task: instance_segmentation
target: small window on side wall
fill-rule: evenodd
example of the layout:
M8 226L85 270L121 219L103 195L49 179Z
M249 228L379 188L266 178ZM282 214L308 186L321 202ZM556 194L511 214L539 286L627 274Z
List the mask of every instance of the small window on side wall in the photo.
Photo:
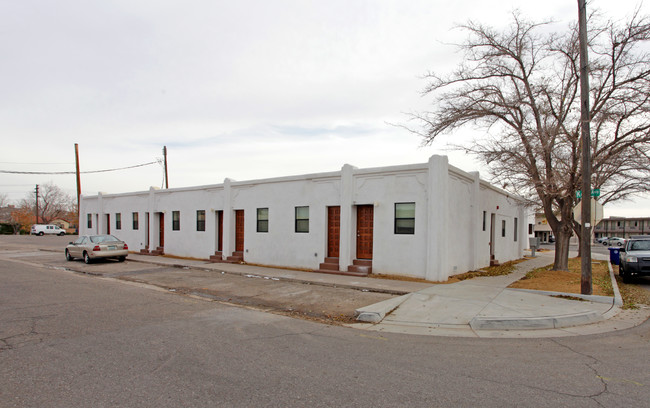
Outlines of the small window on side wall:
M415 224L415 205L414 201L409 203L395 203L395 215L394 234L414 234Z
M180 230L180 211L172 211L172 230L176 231Z
M486 218L487 214L486 211L483 211L482 226L482 231L486 231Z
M120 230L121 228L121 213L116 213L115 216L115 226L116 230Z
M514 218L514 240L515 242L518 241L518 218Z
M87 214L87 228L92 228L92 214Z
M132 222L133 230L138 230L139 228L139 216L138 212L133 212L132 215Z
M257 211L257 232L268 232L269 225L268 224L269 218L269 213L268 208L258 208Z
M300 207L295 207L295 233L309 233L309 206L302 206Z
M506 235L506 221L504 220L502 220L502 237L505 237Z
M196 224L197 231L205 231L205 210L197 210L196 217L197 215Z

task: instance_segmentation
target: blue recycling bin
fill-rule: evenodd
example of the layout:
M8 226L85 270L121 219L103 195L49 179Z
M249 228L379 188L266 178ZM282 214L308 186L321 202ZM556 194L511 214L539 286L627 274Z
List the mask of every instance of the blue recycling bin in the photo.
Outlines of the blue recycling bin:
M611 264L615 265L619 265L620 263L620 249L618 248L610 248L612 247L608 248L610 253L610 260Z

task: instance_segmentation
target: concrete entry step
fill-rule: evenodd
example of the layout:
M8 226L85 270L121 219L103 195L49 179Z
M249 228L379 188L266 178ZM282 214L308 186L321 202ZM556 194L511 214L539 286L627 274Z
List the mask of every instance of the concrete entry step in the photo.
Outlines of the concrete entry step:
M234 252L233 252L232 256L228 256L226 260L223 262L230 263L242 263L243 261L243 252L241 251L236 251Z
M339 269L339 267L338 263L322 263L320 264L319 265L319 270L338 271Z
M372 260L366 259L357 259L353 260L353 265L361 266L365 266L372 267Z

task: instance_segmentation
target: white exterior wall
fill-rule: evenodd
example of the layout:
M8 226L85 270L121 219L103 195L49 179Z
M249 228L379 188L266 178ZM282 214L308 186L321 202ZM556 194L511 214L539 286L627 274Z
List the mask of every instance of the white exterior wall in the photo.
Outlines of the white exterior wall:
M381 273L425 278L426 265L427 231L427 197L426 193L427 173L427 168L421 165L416 166L403 166L395 167L388 171L381 169L355 170L354 178L354 192L352 198L352 205L374 205L373 271L382 271ZM415 202L415 231L414 235L404 234L394 234L395 203L404 203ZM356 257L356 241L352 241L352 257L346 265L352 264L352 260ZM351 225L356 227L356 220L354 210ZM353 237L356 233L352 227Z
M300 179L291 178L268 182L261 181L232 183L232 210L244 210L245 223L244 242L244 259L250 263L301 268L316 269L326 255L326 244L327 206L339 205L340 182L338 178L333 178L326 175L315 175L314 178ZM309 233L295 233L295 210L296 206L309 206ZM257 208L268 208L269 212L268 232L257 232ZM234 223L233 221L232 233L234 238Z
M132 251L139 251L147 246L146 226L149 222L149 251L159 245L157 224L160 212L164 214L164 253L171 255L204 259L214 254L217 247L217 211L224 211L223 258L231 255L235 246L235 210L245 210L244 260L250 263L282 267L317 269L327 254L327 206L341 206L339 262L340 270L346 270L356 257L356 205L372 205L374 209L373 232L373 273L401 275L445 281L449 276L490 265L490 215L495 213L495 258L501 262L520 258L527 245L527 213L519 200L479 179L478 173L468 173L449 165L445 156L433 156L428 163L368 169L358 169L347 164L338 172L239 182L226 179L223 184L164 190L152 189L143 192L82 197L80 216L80 233L101 233L106 231L106 214L110 214L111 233L126 241ZM395 203L415 202L415 234L394 234ZM295 210L297 206L309 206L309 233L295 233ZM269 208L269 232L257 232L257 208ZM196 210L206 211L205 231L196 231ZM172 211L180 211L180 231L172 230ZM139 212L139 230L132 230L132 212ZM115 213L121 213L122 229L115 230ZM518 219L519 240L514 241L514 217ZM506 237L501 236L501 221L506 220ZM93 228L87 228L87 214L92 214ZM487 218L485 232L482 227L483 210Z

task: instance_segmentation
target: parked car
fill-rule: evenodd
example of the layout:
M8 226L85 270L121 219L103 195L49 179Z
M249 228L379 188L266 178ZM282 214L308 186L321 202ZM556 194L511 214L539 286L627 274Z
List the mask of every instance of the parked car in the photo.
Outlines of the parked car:
M551 243L555 243L555 237L552 235L551 234L548 238L548 242Z
M94 259L101 258L114 258L121 262L125 260L128 254L128 245L124 242L112 235L84 235L79 237L76 241L69 243L65 250L66 260L71 261L75 258L82 258L87 265Z
M619 246L621 246L625 245L626 241L625 239L617 237L610 237L610 238L604 241L603 240L603 245L615 246L614 245L621 247Z
M65 230L56 225L48 224L35 224L31 226L30 234L42 236L46 234L53 235L57 235L62 236L66 234Z
M596 243L604 244L603 243L608 241L609 237L605 236L597 238L595 240Z
M619 268L619 275L625 283L629 283L633 276L650 276L650 237L645 237L647 238L629 239L626 244L625 248L621 249L621 254Z

